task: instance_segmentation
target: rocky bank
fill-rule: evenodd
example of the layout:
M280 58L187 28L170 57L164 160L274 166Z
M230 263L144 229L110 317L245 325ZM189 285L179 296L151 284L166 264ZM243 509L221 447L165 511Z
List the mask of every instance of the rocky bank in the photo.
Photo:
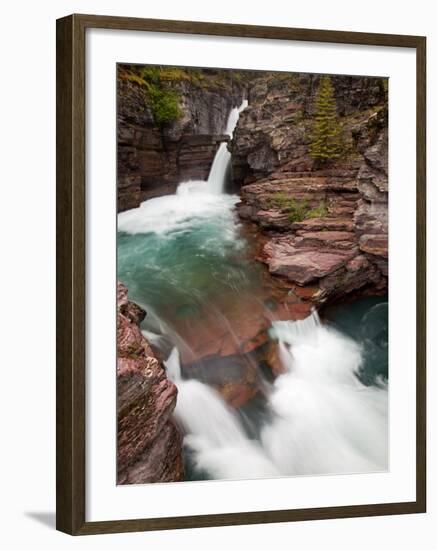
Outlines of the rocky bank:
M257 258L266 264L271 274L278 277L287 288L301 298L319 304L361 294L379 294L387 292L388 258L388 167L387 90L385 81L379 78L332 76L337 113L343 141L341 157L321 163L311 157L310 147L314 121L315 100L320 80L320 76L301 74L292 75L274 74L260 76L252 82L249 92L249 106L241 115L231 145L234 182L240 187L241 202L238 207L240 218L255 223L260 232L260 245Z
M118 282L117 291L117 430L118 434L117 471L117 479L119 484L177 481L183 480L184 470L182 455L182 437L172 419L172 413L176 404L177 388L167 377L162 363L158 360L141 332L139 325L146 313L138 306L128 300L126 287Z

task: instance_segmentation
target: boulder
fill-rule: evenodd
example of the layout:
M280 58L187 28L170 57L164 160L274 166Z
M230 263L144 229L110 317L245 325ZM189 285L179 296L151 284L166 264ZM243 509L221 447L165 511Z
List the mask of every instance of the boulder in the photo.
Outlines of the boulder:
M287 277L289 280L294 281L301 285L307 284L322 278L343 266L347 261L353 257L354 253L341 250L334 251L322 249L306 248L302 249L298 248L286 238L280 238L271 241L265 245L264 252L266 257L265 261L267 264L271 273Z

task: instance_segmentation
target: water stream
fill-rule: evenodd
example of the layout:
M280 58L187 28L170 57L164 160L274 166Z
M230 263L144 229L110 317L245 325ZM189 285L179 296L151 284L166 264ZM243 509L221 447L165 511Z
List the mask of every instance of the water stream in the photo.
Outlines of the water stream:
M216 154L208 180L184 182L179 185L176 194L147 200L138 208L118 214L118 278L129 288L129 297L148 311L142 327L149 341L162 354L169 375L179 388L175 417L184 432L187 479L230 479L385 471L388 466L387 420L388 416L387 327L387 301L381 298L372 298L327 310L322 324L316 312L303 321L277 320L263 269L251 258L250 245L234 213L238 196L224 193L230 160L227 144L223 143ZM253 351L246 351L248 335L261 318L260 331L267 322L269 343L277 342L283 371L274 381L265 376L265 367ZM216 388L242 378L254 373L250 383L258 390L255 398L241 407L230 406ZM231 136L241 111L247 103L231 111L226 131Z
M211 192L220 194L223 193L226 181L229 175L229 171L231 160L231 155L228 150L226 142L222 142L219 147L214 159L207 182L207 187ZM248 100L243 100L240 106L232 109L229 115L225 131L225 134L231 137L238 121L240 113L248 106Z

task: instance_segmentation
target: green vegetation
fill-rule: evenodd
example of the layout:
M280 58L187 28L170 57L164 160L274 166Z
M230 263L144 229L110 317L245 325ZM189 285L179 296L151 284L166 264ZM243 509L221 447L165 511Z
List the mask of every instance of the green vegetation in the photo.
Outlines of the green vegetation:
M328 209L326 203L323 201L321 201L318 206L313 208L308 211L306 215L306 219L313 218L321 218L326 217L328 213Z
M179 104L179 96L175 91L154 86L149 91L149 95L151 103L151 107L155 121L159 126L176 120L180 118L182 113Z
M323 200L315 207L309 206L306 200L299 201L283 193L276 193L271 199L271 203L282 210L283 212L287 213L290 223L300 222L306 219L315 218L320 218L325 217L328 213L328 209L326 204Z
M320 82L315 102L315 110L312 140L310 147L310 155L320 163L324 163L329 160L340 157L343 151L342 136L342 128L337 115L335 98L333 85L329 76L322 76Z
M182 114L180 106L180 95L178 91L178 84L185 81L193 85L206 90L223 89L232 87L233 83L243 84L245 80L249 78L252 73L248 71L225 71L210 69L203 69L160 66L118 65L118 79L134 83L143 89L145 93L147 106L151 108L155 120L158 125L164 125L180 118Z
M386 103L387 101L388 103L389 85L389 78L381 78L379 82L380 89L381 89Z
M153 66L138 67L139 73L145 82L151 82L155 84L164 83L171 83L177 81L188 81L193 83L199 85L203 79L203 75L199 69L185 69L178 67Z
M256 73L252 71L209 69L190 68L166 66L125 64L119 64L117 75L119 82L130 82L139 88L144 98L145 105L151 110L156 124L163 126L179 119L183 114L181 107L181 94L189 93L190 88L183 84L187 83L204 91L216 92L224 89L231 90L235 85L243 89Z
M137 84L145 89L146 95L146 103L151 109L155 122L159 125L163 125L174 121L178 119L183 115L179 104L179 95L176 90L172 89L171 84L172 80L180 80L185 71L175 68L163 68L156 66L130 66L120 68L120 78Z

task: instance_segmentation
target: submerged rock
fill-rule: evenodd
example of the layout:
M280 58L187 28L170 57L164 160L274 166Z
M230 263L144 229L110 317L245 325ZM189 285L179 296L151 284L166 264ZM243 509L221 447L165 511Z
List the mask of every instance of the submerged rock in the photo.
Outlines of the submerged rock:
M178 481L184 478L184 470L182 458L182 437L172 419L172 413L176 405L177 387L167 378L165 368L156 357L140 330L139 324L146 314L141 308L128 300L126 287L118 282L117 289L117 478L119 484Z

